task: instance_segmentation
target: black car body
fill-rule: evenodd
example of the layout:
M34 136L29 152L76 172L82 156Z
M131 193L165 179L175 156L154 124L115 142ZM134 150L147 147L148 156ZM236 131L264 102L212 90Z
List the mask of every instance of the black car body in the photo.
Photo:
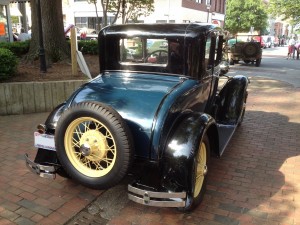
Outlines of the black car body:
M128 196L132 201L152 206L177 207L187 211L198 205L203 198L206 184L206 175L209 170L210 155L220 157L237 127L242 121L244 115L247 95L248 78L244 76L227 77L224 85L220 86L219 81L221 76L225 77L221 68L224 42L224 37L221 29L209 24L190 23L192 24L133 24L108 26L100 31L98 39L99 51L100 75L82 86L68 99L54 110L49 116L44 125L39 125L36 134L36 145L39 151L33 163L26 154L26 163L31 170L43 177L54 177L55 173L66 174L83 185L93 188L104 189L115 185L131 170L135 172L134 181L128 185Z

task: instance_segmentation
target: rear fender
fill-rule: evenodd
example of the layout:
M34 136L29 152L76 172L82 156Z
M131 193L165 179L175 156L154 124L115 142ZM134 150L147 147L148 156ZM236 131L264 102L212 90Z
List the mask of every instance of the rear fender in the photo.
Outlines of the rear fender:
M54 134L54 131L56 127L58 121L62 114L65 109L66 103L61 103L51 112L46 120L45 124L46 126L46 133L49 133Z
M57 157L56 151L52 151L40 148L38 148L36 156L34 160L35 163L43 165L48 165L60 166L60 164ZM65 108L65 103L61 103L63 104L60 104L50 113L45 122L45 126L46 128L45 133L53 135L55 133L55 129L58 121Z
M215 126L215 122L213 118L207 114L191 113L182 119L178 122L176 127L173 132L169 135L161 165L162 173L162 186L165 191L178 192L185 191L187 192L188 200L192 189L192 183L191 185L192 177L192 169L194 156L199 147L200 141L204 135L211 127Z
M242 75L237 75L229 79L222 89L220 91L218 97L217 103L217 108L216 119L217 123L228 125L236 125L238 122L242 112L244 104L244 99L247 93L247 88L249 81L247 77Z

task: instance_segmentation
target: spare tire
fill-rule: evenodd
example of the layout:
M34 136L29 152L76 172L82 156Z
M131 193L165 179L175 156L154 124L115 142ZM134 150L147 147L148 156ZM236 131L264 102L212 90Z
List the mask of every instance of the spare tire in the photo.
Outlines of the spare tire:
M242 50L244 55L247 57L252 57L256 56L259 52L260 51L260 47L258 42L249 42L244 45L243 50Z
M91 102L83 102L72 106L64 112L58 122L55 133L55 142L57 151L57 155L59 160L67 174L73 179L85 186L96 189L106 189L115 185L126 175L132 160L132 139L127 125L119 114L115 110L108 106L103 104Z

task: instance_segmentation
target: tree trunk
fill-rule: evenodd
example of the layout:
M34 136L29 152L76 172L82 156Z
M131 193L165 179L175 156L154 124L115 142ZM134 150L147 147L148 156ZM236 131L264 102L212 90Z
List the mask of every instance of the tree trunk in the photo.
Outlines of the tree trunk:
M44 46L46 55L46 59L48 63L56 62L70 57L70 50L65 38L64 31L62 9L62 0L40 0L41 6L42 25L43 33ZM29 59L35 59L38 57L40 48L39 43L39 32L38 27L37 4L35 3L39 0L30 1L32 13L32 37L30 45L29 56L28 54Z

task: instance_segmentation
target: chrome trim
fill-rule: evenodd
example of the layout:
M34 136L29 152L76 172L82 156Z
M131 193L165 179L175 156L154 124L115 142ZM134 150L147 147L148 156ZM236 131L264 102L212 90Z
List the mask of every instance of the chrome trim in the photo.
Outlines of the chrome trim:
M56 174L55 173L57 168L55 166L51 166L38 164L34 162L29 159L28 154L25 154L25 159L26 165L29 169L32 172L40 176L40 177L47 178L55 179L56 178Z
M143 190L135 187L129 184L128 187L128 198L133 201L137 203L150 206L165 207L185 207L186 192L156 192ZM154 198L155 200L152 199Z

